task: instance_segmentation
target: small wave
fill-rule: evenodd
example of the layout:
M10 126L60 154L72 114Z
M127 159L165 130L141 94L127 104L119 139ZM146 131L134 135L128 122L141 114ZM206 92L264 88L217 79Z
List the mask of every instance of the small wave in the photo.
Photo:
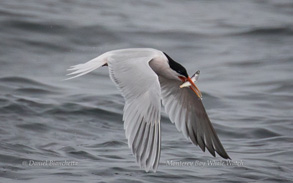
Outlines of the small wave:
M288 91L292 91L293 89L293 85L292 81L289 80L287 81L276 82L275 85L276 85L275 88L274 88L269 91L274 92L288 92L289 95L290 92Z
M124 146L125 144L125 143L121 141L111 140L113 141L109 141L98 144L91 146L92 147L115 147Z
M289 35L293 35L293 29L290 27L268 27L266 28L256 28L236 34L237 35L244 35L261 36L271 36Z
M37 113L47 109L54 106L56 104L52 104L52 98L51 96L55 95L54 98L62 93L60 88L43 83L30 79L22 77L2 77L0 80L0 85L3 90L6 94L2 95L0 99L0 108L7 111L23 114L26 112L31 113ZM47 96L52 95L49 97Z
M61 172L57 172L49 174L51 175L54 175L63 177L63 176L78 177L84 176L84 174L73 172L75 173L70 172L66 172L65 171Z
M40 41L24 39L22 41L26 43L29 47L34 48L34 50L36 50L40 52L47 52L47 50L50 50L56 52L60 52L62 53L67 52L71 50L73 50L75 49L71 47L71 45L61 43L64 42L61 37L56 37L58 38L53 38L49 40L51 41Z
M95 107L91 107L82 105L77 103L64 103L58 106L55 106L52 108L48 110L44 111L44 114L49 114L56 115L60 114L61 115L65 115L84 116L92 116L97 117L97 116L101 118L106 118L110 120L114 118L115 120L119 115L119 119L121 114L116 113L114 112L99 108Z
M2 154L0 154L0 157L1 163L17 164L19 164L17 165L21 164L24 159L17 156L8 155Z
M96 160L100 160L100 158L98 158L98 157L91 154L85 151L71 151L66 153L69 154L67 155L80 159L87 159Z
M47 110L55 106L53 105L55 104L46 103L37 101L36 99L22 97L18 97L11 95L7 95L5 101L1 106L0 104L0 109L7 114L10 113L14 113L18 115L22 114L23 115L34 115L42 113Z
M58 92L43 89L37 88L22 88L14 90L19 93L30 94L35 94L33 95L38 94L43 94L41 95L48 94L55 94Z
M240 62L232 61L234 62L227 62L224 64L230 67L249 67L254 68L258 66L260 66L264 63L260 60L244 60Z
M1 107L1 109L5 114L14 113L18 115L35 115L36 113L36 111L21 104L11 102L9 105L4 105L6 106Z
M281 135L277 133L265 128L248 128L246 129L241 129L247 132L245 133L249 134L247 135L253 138L258 138L262 139L265 138L269 138L279 136Z
M67 27L61 24L50 22L39 21L35 21L32 19L11 18L0 22L3 26L3 34L11 34L12 30L16 35L31 34L43 34L46 39L41 37L35 38L35 36L27 36L23 37L19 36L15 36L12 40L23 43L27 49L32 49L35 51L47 53L48 49L55 52L65 52L75 49L69 44L65 44L66 40L66 36L62 36L65 34L68 34L70 28Z
M13 86L22 87L37 87L51 89L58 89L57 87L53 86L43 83L36 81L35 80L23 77L12 76L10 77L4 77L0 78L0 82L2 83L9 84L9 86ZM6 86L8 85L3 85Z
M10 20L2 21L1 24L5 27L10 27L14 29L23 30L21 31L36 32L44 33L57 34L66 33L66 29L64 26L56 24L54 24L51 22L39 22L27 21L29 20L24 21L23 19L8 19Z
M114 159L125 159L121 156L115 155L100 155L100 157L101 157L113 160Z
M217 128L218 124L214 124L215 128L216 127L218 134L223 134L223 136L229 136L230 138L232 137L235 139L241 138L241 139L245 138L247 139L251 138L256 139L264 139L278 137L282 135L269 129L259 127L251 128L241 128L241 130L238 129L240 128L226 127L218 127Z
M97 160L101 160L101 159L94 155L90 154L90 153L83 150L76 150L75 148L71 147L67 146L69 147L60 148L62 149L59 149L63 151L71 157L73 157L79 159L86 159Z
M17 144L6 143L4 143L0 145L1 149L6 150L20 152L27 153L29 154L30 152L30 154L35 152L35 149L26 145L15 143Z
M47 125L42 123L29 123L27 124L22 124L16 125L17 127L22 128L27 130L31 130L31 131L43 133L48 131L51 128Z

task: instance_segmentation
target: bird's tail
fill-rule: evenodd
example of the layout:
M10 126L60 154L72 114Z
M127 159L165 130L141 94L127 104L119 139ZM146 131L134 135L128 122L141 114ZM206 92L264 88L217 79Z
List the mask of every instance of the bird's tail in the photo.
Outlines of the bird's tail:
M88 73L102 66L107 64L107 53L105 53L85 63L76 65L70 67L67 71L68 71L72 72L66 75L68 76L75 75L66 79L67 80L72 79L78 77L79 77Z

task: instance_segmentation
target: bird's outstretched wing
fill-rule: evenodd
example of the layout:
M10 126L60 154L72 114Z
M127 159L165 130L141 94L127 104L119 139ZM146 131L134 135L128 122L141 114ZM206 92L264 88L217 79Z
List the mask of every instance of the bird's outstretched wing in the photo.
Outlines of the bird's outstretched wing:
M176 125L177 129L183 133L185 137L190 139L195 145L199 145L204 152L206 147L210 153L215 157L215 151L222 157L226 159L230 159L224 148L221 143L212 125L206 112L201 100L198 97L190 88L182 88L178 87L182 84L180 81L173 80L169 80L162 77L159 77L162 93L162 98L165 109L169 116L171 121Z
M114 51L110 53L107 59L108 60L109 72L111 78L121 92L125 100L124 112L123 116L125 133L128 140L128 144L141 167L147 171L151 170L156 171L160 157L160 140L161 142L160 128L161 92L158 77L150 67L149 62L154 58L153 51L134 49L132 50Z

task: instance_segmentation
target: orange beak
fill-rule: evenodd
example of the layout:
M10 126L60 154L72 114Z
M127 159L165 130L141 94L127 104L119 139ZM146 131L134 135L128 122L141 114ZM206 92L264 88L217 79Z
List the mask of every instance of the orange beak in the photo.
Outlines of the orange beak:
M185 79L190 82L191 86L190 87L201 100L202 96L202 95L199 89L198 88L191 79L189 76L188 78Z

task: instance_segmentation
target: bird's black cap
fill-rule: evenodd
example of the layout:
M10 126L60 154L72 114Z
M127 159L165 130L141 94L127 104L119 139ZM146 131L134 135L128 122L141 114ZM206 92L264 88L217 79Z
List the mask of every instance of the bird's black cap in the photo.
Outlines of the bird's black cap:
M188 77L187 71L186 70L182 65L175 61L164 52L163 52L167 58L169 62L170 68L172 69L181 75L186 76L184 77Z

